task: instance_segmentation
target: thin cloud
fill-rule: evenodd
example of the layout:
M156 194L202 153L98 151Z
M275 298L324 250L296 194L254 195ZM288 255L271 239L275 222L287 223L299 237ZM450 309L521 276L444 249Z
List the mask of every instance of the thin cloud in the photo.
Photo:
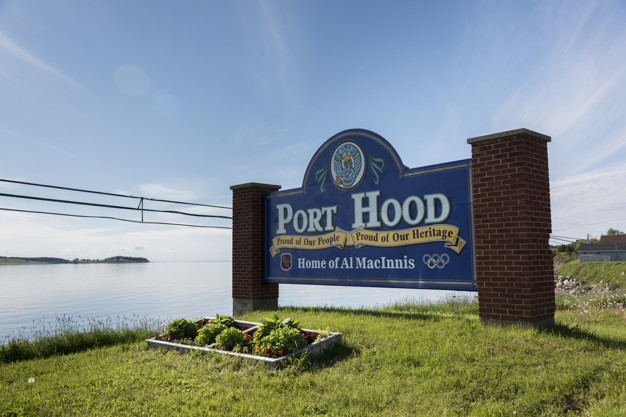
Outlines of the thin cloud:
M626 36L620 28L623 22L597 17L606 14L606 10L620 5L601 2L589 2L587 7L571 7L567 4L549 3L543 8L537 21L538 29L549 45L547 49L540 49L535 59L535 69L519 81L517 88L508 96L493 122L498 127L514 125L528 127L553 136L554 141L550 146L553 155L558 155L554 167L558 175L583 172L604 163L623 147L623 139L626 135L626 122L623 116L623 109L626 105ZM593 140L592 152L580 152L578 146Z
M262 20L265 24L266 29L265 33L267 33L266 42L270 49L274 50L278 56L287 57L287 49L285 45L285 41L283 32L281 29L278 17L280 16L277 9L274 7L268 1L262 0L259 4L263 18Z
M615 167L607 169L597 170L582 174L565 177L551 183L553 234L580 237L581 233L589 233L597 237L611 227L623 227L626 223L624 212L626 205L626 195L623 191L623 186L626 175L626 167Z
M242 27L247 36L249 52L252 59L262 56L262 61L253 65L255 77L268 94L274 94L276 88L288 102L295 101L298 72L296 67L297 57L303 50L302 40L300 28L296 14L287 3L278 5L274 2L263 0L247 4L239 7L240 16L242 20Z
M85 91L84 87L73 79L51 65L40 59L16 43L6 35L0 31L0 50L5 52L24 63L44 73L53 78L71 86L77 89ZM4 74L4 78L12 78L10 75Z
M136 187L142 195L142 196L151 198L166 199L185 201L190 201L199 197L196 194L192 192L180 189L176 189L157 183L148 183L146 184L142 184Z

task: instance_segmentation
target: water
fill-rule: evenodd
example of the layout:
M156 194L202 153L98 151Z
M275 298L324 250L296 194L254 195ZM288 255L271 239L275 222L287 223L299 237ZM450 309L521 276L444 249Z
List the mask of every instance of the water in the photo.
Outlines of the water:
M182 262L173 263L117 264L0 265L0 342L8 337L30 337L37 331L64 316L75 322L119 317L123 320L142 318L158 319L164 323L179 317L189 318L219 314L232 315L231 280L231 262ZM279 306L381 307L400 301L432 302L453 297L475 297L475 293L465 293L453 291L298 285L280 284Z

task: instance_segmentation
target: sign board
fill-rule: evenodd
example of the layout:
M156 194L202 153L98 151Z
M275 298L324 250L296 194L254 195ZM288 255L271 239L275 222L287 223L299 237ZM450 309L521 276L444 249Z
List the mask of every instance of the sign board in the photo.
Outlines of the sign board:
M270 193L264 197L265 229L264 281L275 283L368 286L433 289L477 290L475 278L471 165L471 159L412 169L405 167L393 147L382 137L370 131L355 129L339 133L324 143L309 162L301 188Z

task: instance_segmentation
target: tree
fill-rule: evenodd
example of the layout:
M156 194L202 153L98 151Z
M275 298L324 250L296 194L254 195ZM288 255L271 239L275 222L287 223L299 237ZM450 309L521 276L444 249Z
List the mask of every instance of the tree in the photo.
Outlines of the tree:
M624 234L624 232L617 229L611 228L609 228L607 232L607 235L611 236L615 235L619 235Z

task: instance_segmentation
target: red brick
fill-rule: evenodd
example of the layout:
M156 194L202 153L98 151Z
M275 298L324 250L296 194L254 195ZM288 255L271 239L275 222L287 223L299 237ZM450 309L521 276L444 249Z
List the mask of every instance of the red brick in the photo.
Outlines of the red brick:
M510 321L537 322L554 319L554 289L551 258L548 243L551 227L550 194L547 148L548 137L523 129L513 131L468 140L472 145L472 167L477 281L479 292L479 312L481 319L492 319Z
M263 222L264 218L263 207L263 195L269 192L280 190L279 186L251 183L231 187L233 192L232 271L232 297L239 299L259 299L278 298L279 290L279 284L263 282L264 261Z

